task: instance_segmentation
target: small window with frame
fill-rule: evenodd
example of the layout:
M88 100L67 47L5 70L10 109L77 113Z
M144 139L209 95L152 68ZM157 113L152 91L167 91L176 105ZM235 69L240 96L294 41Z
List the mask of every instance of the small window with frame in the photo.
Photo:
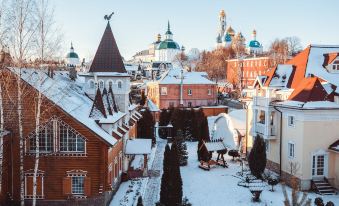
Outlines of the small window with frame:
M288 126L291 127L295 127L295 117L296 116L290 115L288 117Z
M161 95L167 95L167 87L161 87Z
M291 158L295 158L295 146L294 142L290 142L292 141L288 142L288 157Z
M190 89L188 89L188 95L192 95L192 90Z

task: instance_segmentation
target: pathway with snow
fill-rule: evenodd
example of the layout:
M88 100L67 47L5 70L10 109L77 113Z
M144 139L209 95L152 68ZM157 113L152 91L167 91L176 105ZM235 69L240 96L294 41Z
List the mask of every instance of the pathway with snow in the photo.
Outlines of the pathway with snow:
M158 138L157 141L157 147L153 163L151 169L151 170L153 174L148 180L148 184L147 182L145 193L144 192L143 199L144 205L155 205L155 204L159 199L159 194L161 182L161 177L163 166L163 161L164 149L167 141Z

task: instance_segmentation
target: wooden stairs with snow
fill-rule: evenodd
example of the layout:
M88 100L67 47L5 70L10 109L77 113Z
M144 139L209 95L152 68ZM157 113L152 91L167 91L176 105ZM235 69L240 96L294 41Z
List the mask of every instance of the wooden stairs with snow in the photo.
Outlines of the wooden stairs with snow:
M335 187L334 189L331 185L330 185L326 179L320 179L318 180L312 180L313 184L313 186L316 192L322 195L335 195L336 193Z

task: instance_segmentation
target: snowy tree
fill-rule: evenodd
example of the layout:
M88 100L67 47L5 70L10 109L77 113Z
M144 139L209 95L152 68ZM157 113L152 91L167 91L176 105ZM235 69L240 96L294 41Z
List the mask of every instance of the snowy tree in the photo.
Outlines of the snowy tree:
M248 159L250 169L252 174L253 175L259 179L263 178L262 177L262 173L264 172L266 165L267 160L266 157L266 147L263 138L258 135L255 138L253 146L249 155L249 161Z
M179 163L180 166L186 166L187 164L188 157L187 146L184 139L183 134L181 130L178 130L177 133L176 137L174 139L174 143L173 141L172 147L176 147L178 153Z
M160 203L164 205L166 205L169 201L169 193L170 188L169 186L171 173L170 168L170 161L171 151L169 145L167 144L165 148L164 154L163 167L163 172L161 180L160 200Z
M180 205L182 201L183 190L182 189L182 180L180 171L179 158L178 152L177 148L172 145L171 149L170 162L170 172L171 170L169 189L170 187L169 196L169 200L168 205L172 206L173 205Z
M137 206L143 206L143 203L142 196L140 196L138 197Z

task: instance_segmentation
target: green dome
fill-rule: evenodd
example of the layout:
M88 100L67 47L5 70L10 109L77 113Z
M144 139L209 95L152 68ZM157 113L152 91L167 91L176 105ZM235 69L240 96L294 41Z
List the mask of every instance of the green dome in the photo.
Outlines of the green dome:
M164 49L180 49L179 45L175 42L170 40L164 40L166 41L162 41L159 45L158 48L159 50Z
M257 48L261 47L261 45L258 41L254 40L252 40L251 42L250 40L249 47Z
M66 58L79 58L77 53L73 52L69 52L66 56Z

